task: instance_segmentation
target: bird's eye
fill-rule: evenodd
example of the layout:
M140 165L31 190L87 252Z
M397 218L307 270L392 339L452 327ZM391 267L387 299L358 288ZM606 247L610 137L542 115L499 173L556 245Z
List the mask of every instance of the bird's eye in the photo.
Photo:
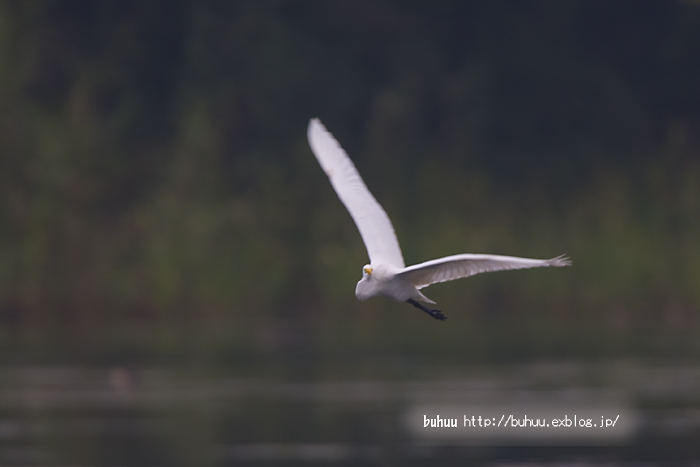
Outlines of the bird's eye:
M373 274L372 273L372 268L366 267L368 268L364 268L364 272L368 274L369 275Z

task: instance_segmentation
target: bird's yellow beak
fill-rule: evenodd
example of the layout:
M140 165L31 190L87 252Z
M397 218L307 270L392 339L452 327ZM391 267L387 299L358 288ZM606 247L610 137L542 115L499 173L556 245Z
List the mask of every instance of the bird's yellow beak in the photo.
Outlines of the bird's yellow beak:
M364 268L364 271L369 275L371 275L373 270L372 268L366 267L368 268Z

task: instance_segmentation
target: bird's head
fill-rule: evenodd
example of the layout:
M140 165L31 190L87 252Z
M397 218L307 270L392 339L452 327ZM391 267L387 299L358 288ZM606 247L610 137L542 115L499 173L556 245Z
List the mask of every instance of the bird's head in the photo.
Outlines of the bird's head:
M356 289L356 295L359 300L363 301L372 296L372 292L374 281L371 280L373 269L370 265L365 265L362 269L362 278L358 283Z

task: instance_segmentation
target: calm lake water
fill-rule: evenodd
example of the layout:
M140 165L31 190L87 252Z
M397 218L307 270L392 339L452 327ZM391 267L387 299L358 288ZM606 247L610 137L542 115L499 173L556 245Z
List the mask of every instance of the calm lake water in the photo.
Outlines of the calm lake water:
M206 371L168 367L111 366L107 367L39 366L15 366L0 368L0 465L95 466L265 465L269 463L331 465L423 465L439 461L441 465L696 465L700 460L700 366L619 362L588 364L569 362L496 367L425 369L412 379L388 378L322 379L310 377L243 376L236 369Z

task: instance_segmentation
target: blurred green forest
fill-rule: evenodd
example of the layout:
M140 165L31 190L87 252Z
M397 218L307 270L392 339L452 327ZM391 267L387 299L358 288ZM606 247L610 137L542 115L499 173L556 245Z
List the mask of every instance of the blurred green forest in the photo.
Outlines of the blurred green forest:
M700 5L695 1L409 1L389 0L91 1L0 1L0 346L5 361L32 351L92 359L145 355L211 358L258 355L301 355L310 360L330 355L435 355L476 362L534 358L651 356L698 359L700 348ZM409 306L378 299L359 303L353 291L367 258L360 236L308 147L305 128L310 117L319 117L350 154L367 184L392 219L408 264L464 251L547 258L566 253L573 259L573 268L503 272L430 287L426 292L451 319L438 323Z

